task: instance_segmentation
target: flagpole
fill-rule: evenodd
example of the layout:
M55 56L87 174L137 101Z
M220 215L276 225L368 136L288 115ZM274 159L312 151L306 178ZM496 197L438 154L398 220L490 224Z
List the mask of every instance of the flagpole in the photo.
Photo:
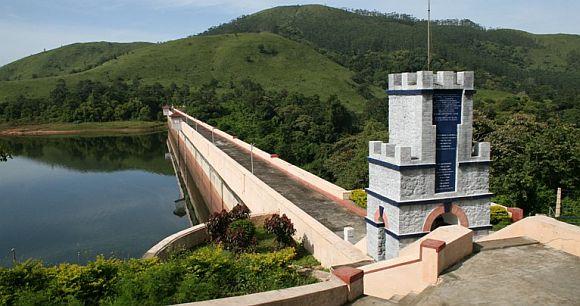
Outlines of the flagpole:
M430 4L430 0L428 0L428 13L427 36L427 51L428 55L427 64L427 70L430 71L431 55L431 40L430 17L430 11L431 13Z

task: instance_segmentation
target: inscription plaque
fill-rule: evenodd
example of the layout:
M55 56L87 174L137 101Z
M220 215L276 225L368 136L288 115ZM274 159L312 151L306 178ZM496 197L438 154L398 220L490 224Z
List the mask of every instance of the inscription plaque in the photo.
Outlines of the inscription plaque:
M436 142L435 193L446 192L451 192L455 191L457 166L457 125L461 123L461 103L463 90L434 90L433 95L433 124L436 125Z

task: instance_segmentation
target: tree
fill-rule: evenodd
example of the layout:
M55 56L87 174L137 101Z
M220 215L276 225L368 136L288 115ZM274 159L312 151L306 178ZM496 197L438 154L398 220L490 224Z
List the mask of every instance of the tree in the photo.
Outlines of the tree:
M580 129L557 120L551 120L546 123L537 121L535 116L516 114L504 124L498 126L486 139L491 142L492 154L492 160L490 178L491 191L500 196L504 204L517 206L522 208L528 213L548 213L548 207L555 203L555 190L559 187L569 190L576 196L580 195L579 189L580 183L580 141Z

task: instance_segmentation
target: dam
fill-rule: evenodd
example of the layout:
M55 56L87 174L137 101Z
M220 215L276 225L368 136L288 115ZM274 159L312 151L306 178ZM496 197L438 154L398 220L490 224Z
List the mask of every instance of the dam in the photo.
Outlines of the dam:
M348 200L348 191L284 161L276 155L262 151L175 108L165 108L164 113L168 118L169 131L168 146L174 157L174 166L188 195L200 222L204 222L211 213L232 209L236 204L244 204L254 213L275 213L286 214L293 222L297 230L297 237L304 245L323 265L328 267L347 264L364 263L371 260L365 253L354 245L366 235L365 210L357 207ZM349 241L343 239L345 228L350 232ZM200 194L207 207L205 211L200 205ZM196 187L190 184L194 179Z

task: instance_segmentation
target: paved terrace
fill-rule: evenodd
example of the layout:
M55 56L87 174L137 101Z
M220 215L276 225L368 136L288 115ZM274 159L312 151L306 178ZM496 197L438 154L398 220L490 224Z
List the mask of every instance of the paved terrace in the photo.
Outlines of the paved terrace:
M580 258L575 256L549 247L542 244L530 244L526 245L512 246L485 249L450 268L440 276L440 282L435 286L428 288L419 294L410 294L397 301L389 301L367 296L355 301L352 305L360 306L397 305L580 305Z
M366 225L363 217L358 215L344 207L335 200L330 198L311 188L303 182L260 158L254 157L254 174L260 179L322 224L341 237L343 236L343 228L349 226L353 227L355 232L355 241L362 239L366 232ZM214 144L241 165L251 171L251 162L250 153L227 139L214 134ZM208 140L212 141L212 132L198 124L197 131ZM195 124L187 123L195 129Z

